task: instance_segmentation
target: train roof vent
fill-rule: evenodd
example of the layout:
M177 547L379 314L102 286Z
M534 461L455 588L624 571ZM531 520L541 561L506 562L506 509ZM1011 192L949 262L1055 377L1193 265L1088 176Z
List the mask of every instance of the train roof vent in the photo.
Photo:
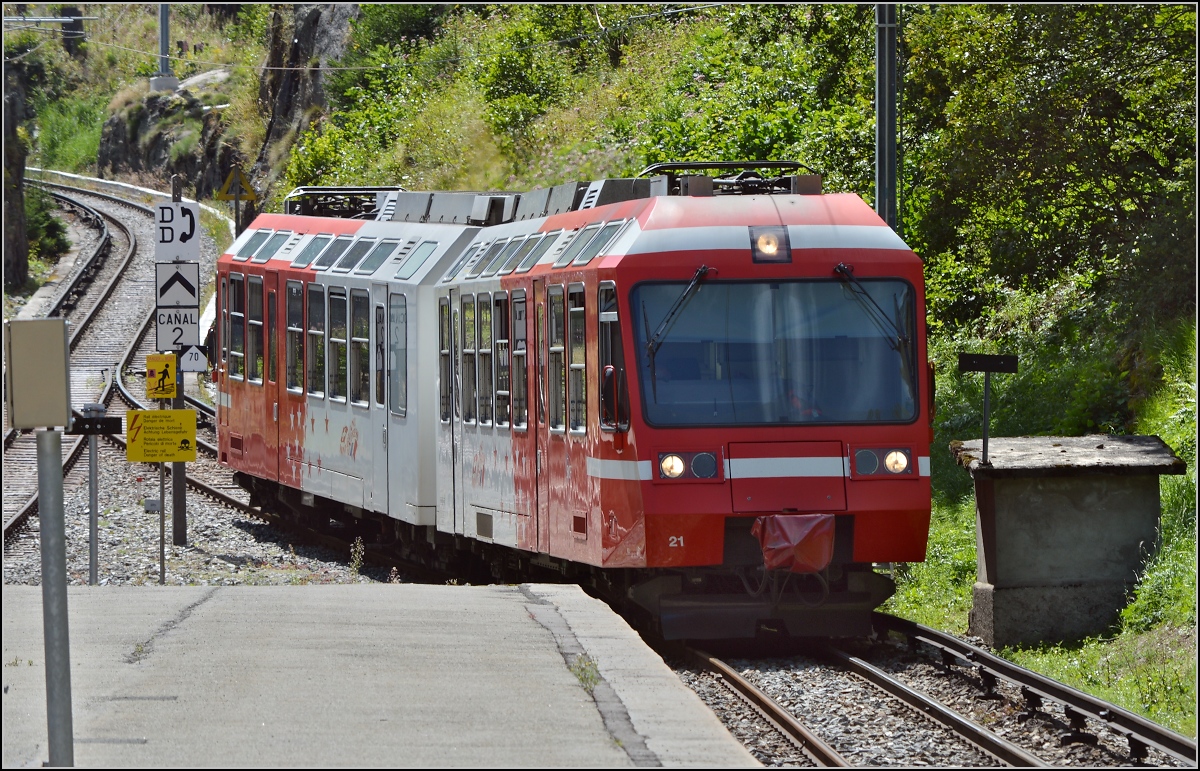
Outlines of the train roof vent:
M383 199L382 203L377 204L378 212L377 221L390 221L394 213L396 206L396 202L398 193L394 192L384 194L380 194Z
M392 259L392 263L401 263L408 255L410 253L417 242L417 239L411 239L406 243Z
M589 184L578 209L586 209L606 205L612 203L649 197L651 193L651 179L620 178L596 180Z
M436 192L431 195L431 200L426 221L432 223L455 224L467 224L476 197L476 193L462 192Z
M545 215L552 215L577 210L588 188L588 183L580 182L568 182L551 188Z
M432 194L428 192L402 192L397 195L395 208L390 218L391 221L410 222L422 222L426 221L430 209Z
M490 226L512 221L515 213L520 196L515 194L501 194L497 195L485 194L480 194L475 196L468 222L475 225Z
M540 188L522 194L518 203L514 219L519 221L529 219L542 217L546 215L551 188Z

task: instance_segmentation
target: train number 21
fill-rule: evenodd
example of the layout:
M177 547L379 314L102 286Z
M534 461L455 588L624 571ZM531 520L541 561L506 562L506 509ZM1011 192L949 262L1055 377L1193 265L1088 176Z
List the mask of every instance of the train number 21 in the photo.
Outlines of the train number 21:
M682 548L684 547L684 536L669 536L669 547L673 548L677 547Z

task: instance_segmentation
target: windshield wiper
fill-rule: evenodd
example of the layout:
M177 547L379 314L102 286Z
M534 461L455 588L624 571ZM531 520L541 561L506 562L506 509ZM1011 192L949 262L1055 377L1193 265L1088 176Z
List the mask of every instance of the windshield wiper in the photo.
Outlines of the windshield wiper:
M834 270L847 284L853 296L867 316L882 334L893 350L900 352L902 347L907 348L910 344L909 338L874 300L860 282L852 275L852 268L844 263L839 263Z
M687 302L697 290L701 281L709 272L716 273L716 269L701 264L688 285L671 306L653 334L648 339L646 347L651 378L653 397L656 401L656 389L655 356L675 321L677 316ZM648 336L649 328L644 301L642 307L644 324Z

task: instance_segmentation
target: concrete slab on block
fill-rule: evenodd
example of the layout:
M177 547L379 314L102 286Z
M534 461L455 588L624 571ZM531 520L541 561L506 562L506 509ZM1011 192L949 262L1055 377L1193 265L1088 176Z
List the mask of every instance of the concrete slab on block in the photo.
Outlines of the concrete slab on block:
M958 464L966 468L975 479L1026 476L1061 476L1103 474L1136 475L1172 475L1185 473L1186 465L1158 436L1089 435L1080 437L998 437L988 439L988 466L982 465L982 439L951 442L950 449Z

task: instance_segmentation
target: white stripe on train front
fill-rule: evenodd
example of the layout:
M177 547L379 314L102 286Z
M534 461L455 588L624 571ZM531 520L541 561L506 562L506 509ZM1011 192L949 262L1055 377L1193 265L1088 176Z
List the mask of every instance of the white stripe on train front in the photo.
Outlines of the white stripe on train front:
M686 250L750 250L749 228L733 226L701 226L641 231L626 254L653 253ZM815 249L868 249L909 250L897 234L886 226L852 225L789 225L788 230L792 250Z
M788 457L781 458L725 459L724 463L725 479L822 477L850 477L849 457L818 457L802 458ZM587 461L587 474L594 478L625 480L650 480L654 477L651 461L632 461L601 459L588 456ZM918 474L923 477L930 477L930 456L918 456Z

